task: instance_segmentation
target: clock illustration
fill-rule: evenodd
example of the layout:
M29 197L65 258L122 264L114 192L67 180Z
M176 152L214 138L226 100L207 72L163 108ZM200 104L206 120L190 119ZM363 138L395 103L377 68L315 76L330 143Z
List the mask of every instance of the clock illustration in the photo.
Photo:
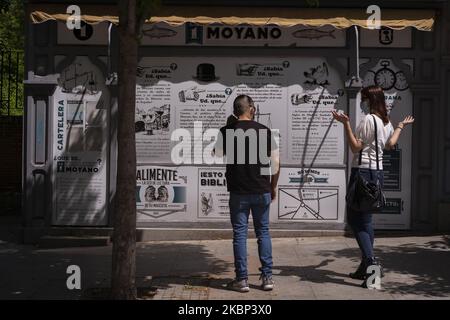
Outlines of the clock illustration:
M375 75L374 79L376 84L382 88L384 90L389 90L393 88L396 82L396 75L394 71L387 67L390 65L389 61L383 61L379 64L384 67L380 69L375 73Z
M369 70L366 75L364 79L364 86L374 84L380 86L384 91L390 90L394 88L399 91L403 91L409 88L405 74L401 71L396 72L389 68L390 62L386 60L380 62L382 68L375 72L376 71Z
M407 90L409 87L405 74L404 75L403 71L399 71L395 74L396 76L396 81L394 86L396 90L402 91Z

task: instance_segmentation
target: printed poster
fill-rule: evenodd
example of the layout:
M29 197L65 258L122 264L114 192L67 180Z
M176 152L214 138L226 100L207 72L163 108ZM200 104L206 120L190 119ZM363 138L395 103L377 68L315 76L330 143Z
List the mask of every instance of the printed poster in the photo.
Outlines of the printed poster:
M325 59L315 58L296 60L291 68L299 70L295 84L288 86L288 107L287 112L289 120L288 125L288 140L289 150L288 163L313 166L344 165L344 133L340 124L333 120L331 110L346 110L348 104L343 81L336 70Z
M53 224L60 225L107 225L107 186L106 179L107 173L106 160L107 122L107 109L109 98L102 73L91 63L87 57L77 57L73 63L62 71L53 99L54 142L53 146L53 179L54 209Z
M165 162L169 162L171 148L170 133L173 129L171 113L171 97L172 85L170 81L173 73L177 68L176 64L172 63L168 65L160 65L142 64L138 67L137 74L136 97L135 123L136 141L136 152L138 161Z
M197 211L199 219L229 219L230 212L229 211L229 192L227 191L225 175L225 168L200 168L198 171L198 207Z
M336 109L347 110L347 100L343 82L334 66L323 59L307 57L303 58L231 58L188 57L184 58L144 58L140 61L138 69L138 83L136 93L136 142L138 163L174 164L172 150L181 140L173 135L175 131L190 134L189 140L191 151L182 165L204 164L207 147L214 143L216 134L210 135L209 131L218 129L226 124L226 118L232 114L233 102L238 95L247 94L253 98L256 109L255 120L274 130L278 130L280 138L280 154L282 163L292 165L335 166L344 165L344 133L336 122L332 119L331 110Z
M384 188L387 199L387 205L383 212L374 215L374 224L377 229L408 229L410 224L411 182L411 157L412 135L412 127L407 127L402 132L398 144L394 150L385 151L383 162L383 167L385 182ZM364 86L377 84L384 89L387 107L391 122L395 128L399 121L403 120L405 116L412 114L412 108L413 104L412 95L405 73L390 59L379 59L366 73L363 78ZM356 101L356 124L361 120L368 112L359 107L360 95L358 95ZM402 65L412 73L412 67L413 65L411 60L401 60Z
M337 167L344 165L344 131L332 118L330 110L337 109L347 111L347 99L343 83L336 66L324 59L312 57L284 57L274 58L252 57L165 57L155 58L145 57L139 62L136 95L136 131L137 161L139 166L172 167L176 165L193 187L188 189L189 197L186 203L173 203L166 207L161 203L145 201L145 190L140 187L138 207L141 221L188 221L228 219L228 197L224 178L219 175L226 169L213 166L209 169L205 168L205 160L211 152L218 129L225 125L227 117L232 114L233 102L239 94L247 94L253 98L256 108L255 121L279 132L280 140L279 148L282 165L312 168L332 166ZM335 210L332 216L327 212L324 219L304 212L292 219L340 221L339 212ZM189 149L183 149L183 163L173 162L181 144L187 144ZM345 181L338 180L333 188L345 188ZM285 210L281 207L280 220L288 219ZM322 200L322 205L329 208L331 199ZM273 203L271 217L278 214ZM337 199L341 194L332 194L330 198ZM292 188L292 184L286 181L285 188ZM150 193L158 191L150 188ZM329 192L322 188L319 192Z
M281 168L278 186L278 214L277 221L330 221L343 222L345 209L345 194L346 190L345 181L345 169L297 168Z
M160 220L168 217L176 219L185 219L188 215L188 183L192 183L188 173L184 168L180 169L176 167L150 166L138 165L136 173L136 186L137 218L138 221L145 221Z

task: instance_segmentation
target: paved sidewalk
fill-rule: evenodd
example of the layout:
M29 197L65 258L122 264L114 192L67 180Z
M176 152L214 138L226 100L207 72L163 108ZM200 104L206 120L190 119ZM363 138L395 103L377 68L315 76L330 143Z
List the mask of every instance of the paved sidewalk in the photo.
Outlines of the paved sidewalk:
M233 258L231 240L139 243L137 253L137 286L153 286L158 288L154 299L352 299L450 299L450 236L433 236L429 237L386 237L376 239L376 254L381 258L386 272L381 291L359 288L360 281L348 278L347 273L357 268L359 252L354 239L342 237L300 238L273 239L275 291L265 292L258 289L259 281L256 239L249 240L248 254L251 291L245 294L229 291L223 287L233 276ZM66 289L66 267L72 264L80 265L82 275L82 289L108 287L110 282L111 247L49 249L43 250L2 240L0 244L0 299L80 299L83 291Z

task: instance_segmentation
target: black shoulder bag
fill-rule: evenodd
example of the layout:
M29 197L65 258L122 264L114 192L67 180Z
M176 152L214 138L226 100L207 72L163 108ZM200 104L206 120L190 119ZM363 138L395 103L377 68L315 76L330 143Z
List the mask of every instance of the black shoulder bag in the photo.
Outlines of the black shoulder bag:
M346 197L347 205L353 210L361 212L380 212L385 205L386 201L378 176L375 183L366 180L358 171L355 176L352 183L349 186ZM377 132L377 125L375 117L372 115L375 127L375 137L376 159L377 170L379 171L378 139ZM359 156L359 165L361 165L362 153L361 149Z

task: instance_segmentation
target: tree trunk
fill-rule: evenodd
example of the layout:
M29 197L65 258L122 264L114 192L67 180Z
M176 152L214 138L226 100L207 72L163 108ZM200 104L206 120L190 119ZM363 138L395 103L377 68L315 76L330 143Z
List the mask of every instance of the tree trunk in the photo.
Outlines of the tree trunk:
M120 17L118 30L119 36L118 90L118 145L117 186L115 198L115 206L113 240L111 287L111 299L136 299L135 275L136 271L136 159L135 132L135 100L138 45L136 17L136 0L120 0Z

